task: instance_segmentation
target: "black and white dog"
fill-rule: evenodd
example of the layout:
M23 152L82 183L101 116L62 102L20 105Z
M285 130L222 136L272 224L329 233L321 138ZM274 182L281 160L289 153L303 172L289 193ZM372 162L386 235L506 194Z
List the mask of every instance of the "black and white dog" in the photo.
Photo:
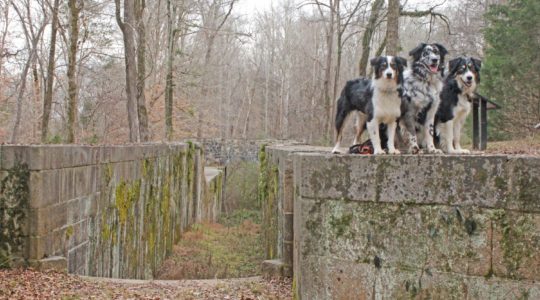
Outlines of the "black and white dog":
M332 152L339 153L340 142L341 142L344 123L348 115L353 111L359 111L356 126L356 136L353 144L358 143L366 125L370 137L374 148L374 154L384 154L379 134L379 124L386 124L388 141L387 145L389 154L399 154L399 150L395 149L394 142L394 138L397 125L397 121L401 114L401 104L403 76L404 70L407 65L407 60L401 57L386 56L382 56L371 59L370 63L374 69L373 79L359 78L348 82L342 91L337 103L335 125L337 132L337 140Z
M403 132L408 136L409 150L410 153L420 153L419 143L425 147L428 153L442 153L442 151L435 148L434 141L434 120L440 101L440 93L443 87L443 78L444 72L445 56L448 52L445 47L437 43L431 44L422 43L408 53L413 59L412 68L406 71L404 75L402 110L402 116L400 125L404 128ZM417 129L419 133L417 138Z
M449 71L445 81L441 95L441 102L437 112L435 122L437 130L439 134L441 147L444 152L452 154L467 154L471 151L462 148L460 144L461 132L464 123L471 109L471 104L476 88L480 81L480 77L481 61L475 58L465 57L459 57L449 62Z

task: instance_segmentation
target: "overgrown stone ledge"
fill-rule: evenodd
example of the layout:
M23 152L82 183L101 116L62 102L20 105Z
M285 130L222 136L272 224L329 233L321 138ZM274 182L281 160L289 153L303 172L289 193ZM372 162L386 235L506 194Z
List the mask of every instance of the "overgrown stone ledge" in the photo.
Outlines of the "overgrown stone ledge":
M195 222L206 220L216 220L221 210L224 173L217 169L205 169L203 152L200 146L194 143L177 143L95 147L74 145L26 146L0 146L0 224L2 228L0 236L0 265L5 266L27 265L45 268L54 268L84 275L124 278L152 278L154 273L186 229Z
M414 298L459 299L540 299L540 171L540 157L495 155L443 156L425 155L377 156L333 155L326 149L295 145L272 145L264 149L265 168L261 180L268 182L262 185L276 194L267 193L263 200L267 215L275 215L274 219L265 223L265 232L268 262L281 270L293 265L291 272L281 271L285 275L294 275L295 296L300 299L358 299L371 298L394 299Z

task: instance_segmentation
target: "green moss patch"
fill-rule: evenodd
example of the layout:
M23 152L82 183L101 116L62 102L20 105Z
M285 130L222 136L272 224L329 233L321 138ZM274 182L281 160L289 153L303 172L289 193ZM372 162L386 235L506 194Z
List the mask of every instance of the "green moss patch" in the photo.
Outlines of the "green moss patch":
M273 165L269 163L266 151L266 145L262 145L259 152L259 166L258 189L258 204L262 207L263 217L263 226L264 230L263 235L263 239L265 247L265 253L266 259L274 259L277 254L277 240L278 242L277 218L278 185L278 176L279 172L277 166Z
M24 239L24 235L23 228L25 227L30 194L29 191L29 183L30 173L26 164L17 164L12 169L8 170L7 175L0 181L0 268L10 267L14 256L19 255L22 250Z

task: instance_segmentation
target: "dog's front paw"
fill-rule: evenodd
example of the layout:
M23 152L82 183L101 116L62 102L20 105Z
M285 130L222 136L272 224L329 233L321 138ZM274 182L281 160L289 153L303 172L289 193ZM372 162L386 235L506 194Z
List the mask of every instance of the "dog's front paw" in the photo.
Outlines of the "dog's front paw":
M342 154L342 152L340 151L339 147L334 147L331 152L333 154Z
M439 149L433 148L431 149L429 149L428 152L430 154L443 154L443 151Z
M383 155L387 153L383 150L374 150L374 153L372 154L377 155Z
M418 145L414 145L409 148L409 153L414 154L421 154L422 152L422 151L419 147Z
M393 150L389 150L388 153L388 154L397 155L398 155L402 153L397 149L391 149Z
M461 154L470 154L471 152L470 150L466 149L460 149L459 152Z
M461 153L457 150L453 148L445 148L447 149L443 150L444 153L449 154L459 154Z

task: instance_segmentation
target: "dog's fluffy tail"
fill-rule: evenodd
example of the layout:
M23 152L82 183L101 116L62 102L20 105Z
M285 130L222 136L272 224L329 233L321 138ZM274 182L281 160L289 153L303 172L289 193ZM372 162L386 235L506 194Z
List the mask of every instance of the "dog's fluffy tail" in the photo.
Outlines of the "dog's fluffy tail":
M349 110L345 93L343 93L340 97L337 102L337 107L335 121L335 125L336 131L338 136L340 136L345 120L349 112Z

